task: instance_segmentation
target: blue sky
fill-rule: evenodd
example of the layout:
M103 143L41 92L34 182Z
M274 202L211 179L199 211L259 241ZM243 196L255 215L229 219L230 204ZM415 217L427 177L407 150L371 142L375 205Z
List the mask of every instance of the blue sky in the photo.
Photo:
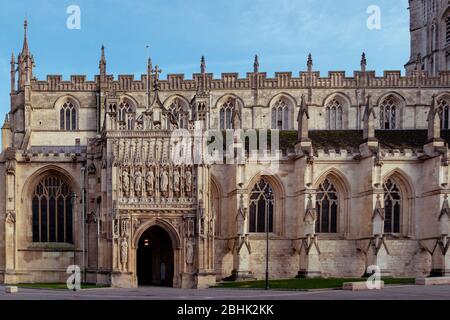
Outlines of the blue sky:
M307 53L312 52L314 61L314 70L320 70L324 76L329 70L345 70L349 74L358 69L362 50L366 51L369 69L380 73L384 70L402 70L409 57L409 21L407 0L185 0L26 0L18 1L0 0L0 111L1 123L9 107L9 62L12 49L16 54L21 50L23 38L23 21L26 16L29 22L29 44L36 61L35 76L44 80L47 74L62 74L65 80L72 74L86 74L88 79L93 79L93 75L98 73L98 64L101 44L106 46L107 67L110 74L134 74L138 77L145 72L147 51L145 47L149 43L151 57L163 70L163 79L167 73L185 73L187 78L199 70L200 55L205 55L207 60L207 70L219 77L221 72L239 72L242 76L252 69L254 53L260 55L260 70L272 75L276 71L291 71L295 74L305 69ZM66 28L67 7L74 4L81 8L81 30L70 30ZM366 11L369 5L378 5L381 9L381 30L370 30L365 26L369 15Z

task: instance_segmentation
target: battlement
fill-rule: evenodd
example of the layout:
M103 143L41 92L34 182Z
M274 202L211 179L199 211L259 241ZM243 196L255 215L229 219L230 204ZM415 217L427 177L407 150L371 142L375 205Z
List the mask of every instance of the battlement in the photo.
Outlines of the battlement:
M408 88L424 87L433 88L450 87L450 71L442 71L436 76L430 76L424 71L414 71L408 76L402 76L400 71L384 71L383 76L377 76L374 71L361 72L355 70L352 77L348 77L344 71L329 71L327 76L323 77L318 71L310 72L301 71L297 76L293 76L292 72L276 72L273 77L267 77L267 72L247 73L245 78L239 78L239 73L222 73L220 78L215 78L212 73L205 74L206 82L206 88L210 90L238 89L291 89L314 88L320 89L325 88L383 88L387 87ZM95 75L93 80L86 80L86 75L71 75L69 80L63 80L62 75L48 75L46 80L33 79L31 83L32 90L39 91L98 91L100 84L100 75ZM195 91L199 86L202 80L202 74L194 73L191 79L186 79L184 74L168 74L166 79L159 81L161 91ZM147 75L142 75L137 81L133 75L118 75L117 79L112 75L108 75L105 80L110 88L117 91L142 92L146 91Z

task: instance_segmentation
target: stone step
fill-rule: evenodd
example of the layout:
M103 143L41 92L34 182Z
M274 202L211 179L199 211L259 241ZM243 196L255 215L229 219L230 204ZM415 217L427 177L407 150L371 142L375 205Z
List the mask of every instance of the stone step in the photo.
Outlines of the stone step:
M8 293L17 293L18 291L18 287L16 286L6 286L5 288L5 292Z
M345 290L355 291L372 290L367 286L367 282L365 281L360 281L358 282L349 282L343 283L343 285L342 289ZM384 281L378 281L380 282L380 286L379 289L385 288L384 287Z
M415 283L417 285L426 285L424 286L433 285L450 285L450 277L431 277L429 278L416 278Z

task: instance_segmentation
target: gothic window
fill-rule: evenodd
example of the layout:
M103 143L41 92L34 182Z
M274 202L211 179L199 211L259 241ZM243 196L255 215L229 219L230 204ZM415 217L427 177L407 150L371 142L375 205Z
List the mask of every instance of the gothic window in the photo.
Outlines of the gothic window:
M337 233L337 223L339 203L339 199L337 190L331 180L325 179L320 185L317 191L316 198L316 208L317 212L316 229L317 233Z
M73 131L77 129L77 112L76 108L72 102L68 101L63 104L63 105L60 110L60 129L62 130L69 131Z
M273 105L272 110L272 129L284 130L288 130L289 128L289 108L288 104L283 100L285 99L280 99Z
M326 128L330 130L342 129L343 128L342 119L343 109L341 104L338 100L334 99L326 106Z
M132 106L126 101L124 101L120 103L118 111L118 118L117 118L121 126L120 127L126 130L133 130L134 128L134 114Z
M63 180L56 176L48 176L41 180L35 189L32 198L32 226L33 242L42 242L47 243L51 242L64 243L73 243L72 234L72 222L73 216L72 195L68 184Z
M200 121L204 121L206 118L206 107L204 103L199 103L197 107L197 120Z
M274 214L274 205L275 203L273 190L271 186L265 179L261 179L254 187L250 195L250 199L249 208L250 212L249 219L249 232L254 233L258 233L273 232Z
M446 44L447 46L450 45L450 17L449 15L446 19Z
M187 111L187 109L181 100L177 98L176 97L168 108L169 110L172 114L176 122L177 122L178 128L183 129L187 129L188 127L189 114ZM168 128L170 128L170 119L168 119L167 129Z
M447 130L450 129L450 108L449 103L445 100L443 99L438 101L438 108L441 120L441 129Z
M397 129L397 120L399 109L399 108L395 101L392 97L388 97L381 103L380 108L380 117L379 115L380 123L380 128L385 130L396 129Z
M220 129L223 130L229 129L233 129L232 117L235 106L235 104L233 100L229 99L221 106L220 111Z
M400 190L396 183L393 179L388 179L384 184L384 202L385 210L384 233L400 233L401 206L401 200L402 198Z

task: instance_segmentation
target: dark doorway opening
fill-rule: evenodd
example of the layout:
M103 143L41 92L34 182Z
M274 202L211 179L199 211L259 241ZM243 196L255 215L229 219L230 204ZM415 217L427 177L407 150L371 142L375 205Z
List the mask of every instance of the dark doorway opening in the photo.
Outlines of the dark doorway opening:
M165 230L158 226L153 226L146 230L142 235L139 241L137 252L137 269L138 285L169 286L173 286L174 262L174 253L171 239L169 235Z

